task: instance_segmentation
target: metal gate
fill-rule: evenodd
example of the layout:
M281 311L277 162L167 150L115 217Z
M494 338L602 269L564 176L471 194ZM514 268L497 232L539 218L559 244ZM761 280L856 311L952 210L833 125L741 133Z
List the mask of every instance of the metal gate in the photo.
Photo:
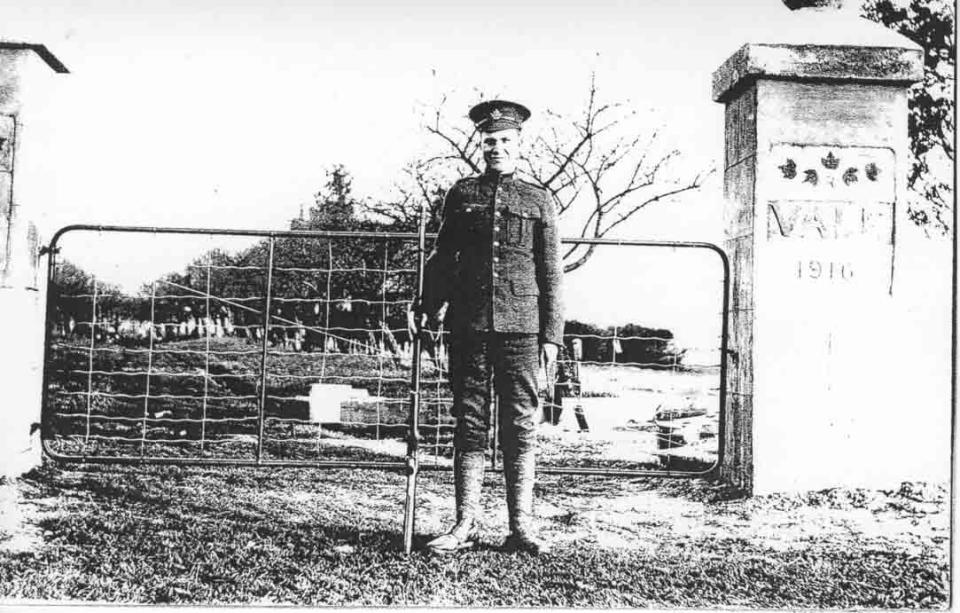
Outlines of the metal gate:
M543 422L539 434L538 469L544 473L637 476L707 476L718 470L723 450L728 329L729 263L724 251L711 243L588 239L563 240L567 249L590 249L591 257L583 271L575 270L565 275L564 292L569 295L564 338L556 383L545 395ZM593 315L598 321L585 320L584 315ZM585 300L596 307L583 308Z
M447 377L446 332L430 335L409 334L408 308L422 286L423 257L429 238L424 234L373 232L279 232L77 225L58 231L49 247L42 423L43 450L53 459L66 462L210 465L342 467L406 471L408 477L405 542L410 545L417 471L451 468L453 423L448 410L452 398ZM707 312L715 315L719 333L711 364L692 364L669 330L644 329L636 323L610 328L568 321L558 383L545 391L541 471L557 473L696 476L715 470L722 451L729 272L724 252L711 244L571 239L563 242L570 248L585 247L629 263L638 249L679 250L718 255L722 273ZM181 252L199 239L210 245L182 269L144 279L136 292L113 285L107 275L138 264L119 259L100 279L72 263L69 257L95 244L103 251L129 254L150 241L162 243L162 252ZM702 389L691 407L656 401L657 392L666 397L681 378ZM490 468L498 466L497 436L491 436ZM635 392L611 402L616 385ZM653 389L664 381L668 372L671 390Z

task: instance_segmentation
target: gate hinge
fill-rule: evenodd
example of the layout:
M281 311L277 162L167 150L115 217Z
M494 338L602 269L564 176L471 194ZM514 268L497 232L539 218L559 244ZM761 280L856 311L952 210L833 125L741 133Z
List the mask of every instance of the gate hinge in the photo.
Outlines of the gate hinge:
M58 247L42 246L39 251L38 255L41 257L50 254L60 254L60 248Z

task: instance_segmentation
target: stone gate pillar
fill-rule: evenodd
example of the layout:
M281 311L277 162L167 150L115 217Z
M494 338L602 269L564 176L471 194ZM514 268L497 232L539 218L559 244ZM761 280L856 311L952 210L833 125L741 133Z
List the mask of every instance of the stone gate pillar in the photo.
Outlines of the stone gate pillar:
M28 145L31 126L44 119L35 112L41 98L46 95L53 73L67 73L67 68L42 45L0 41L0 336L0 370L3 387L0 398L0 476L15 477L39 463L40 455L37 433L33 425L40 420L40 409L43 325L42 276L39 267L39 237L35 226L31 221L31 208L40 204L21 202L25 189L23 169L28 165L32 168L40 167L42 152Z
M821 488L839 485L877 485L917 477L918 461L904 457L904 449L916 449L904 427L905 406L898 406L890 386L906 385L897 369L896 319L891 307L895 283L895 226L905 213L904 191L908 165L907 88L922 77L922 50L904 37L837 7L838 0L786 0L796 25L787 32L774 31L769 41L746 44L722 64L713 77L713 99L726 105L724 178L726 243L732 270L731 350L723 477L755 493Z

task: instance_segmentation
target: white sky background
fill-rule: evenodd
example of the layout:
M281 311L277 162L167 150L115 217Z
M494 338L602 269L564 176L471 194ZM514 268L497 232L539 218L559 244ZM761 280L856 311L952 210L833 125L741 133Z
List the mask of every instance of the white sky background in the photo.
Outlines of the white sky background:
M524 0L475 2L295 1L258 0L46 2L7 0L0 6L0 38L45 43L73 73L56 76L58 91L45 110L50 123L30 128L49 145L42 180L30 189L29 208L47 238L61 225L79 223L285 229L324 181L324 169L341 162L353 173L356 194L375 197L386 193L406 162L422 150L429 137L420 129L419 105L451 90L450 110L466 112L475 88L521 101L534 111L531 130L543 108L571 114L582 107L592 71L596 70L601 96L652 110L666 128L666 138L682 150L691 169L719 164L723 140L723 107L711 100L711 73L744 42L789 30L792 14L779 0L706 0L565 2ZM705 305L697 314L677 309L674 298L655 302L631 295L643 314L611 314L611 304L628 305L614 281L619 276L596 266L570 276L569 317L608 323L641 320L701 339L716 332L715 320L703 321L719 303L695 264L647 257L650 264L636 274L654 288L681 291L682 301ZM718 172L698 194L650 207L616 233L619 237L722 241L721 183ZM176 248L138 239L125 248L63 254L129 288L181 266L209 246L206 242L178 243ZM936 254L917 238L918 270L948 265L939 248ZM932 293L945 310L949 295L939 284Z

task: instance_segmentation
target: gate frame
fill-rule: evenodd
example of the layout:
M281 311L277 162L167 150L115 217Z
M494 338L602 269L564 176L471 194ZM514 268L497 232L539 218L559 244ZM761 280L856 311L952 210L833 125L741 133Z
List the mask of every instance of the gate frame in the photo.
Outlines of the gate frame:
M267 289L264 319L268 331L270 316L270 285L272 280L274 243L277 238L329 239L357 237L417 241L417 297L422 296L426 242L426 215L421 215L418 233L326 231L269 231L225 229L125 226L78 224L65 226L54 234L49 244L41 249L39 256L48 255L41 407L41 446L43 453L56 462L84 464L268 467L375 469L404 472L407 477L403 523L404 551L409 554L412 548L415 523L417 478L421 470L442 471L451 467L432 465L419 466L419 431L421 360L420 334L413 335L407 445L406 461L376 462L331 460L263 460L261 452L264 408L265 383L261 385L260 393L257 455L255 459L213 458L68 456L51 449L49 435L51 426L48 408L51 367L52 333L56 302L55 279L59 239L68 232L79 231L156 234L238 236L267 239L270 246L267 267ZM717 460L710 468L697 472L571 467L541 467L537 471L544 474L569 474L630 477L645 476L684 478L702 477L712 479L719 477L725 450L730 284L730 268L728 256L718 245L706 242L656 241L592 238L564 238L562 244L703 249L712 251L720 257L723 273L723 283L719 382L718 443ZM267 354L267 334L265 334L261 357L261 377L266 377L263 362ZM503 470L491 466L486 470L498 472Z
M727 374L729 347L730 266L728 256L722 248L713 243L692 241L668 241L594 238L563 238L561 244L572 244L602 246L619 246L703 249L711 251L719 256L722 266L723 277L722 283L721 338L719 350L720 356L718 392L719 401L718 420L718 440L717 459L714 464L705 470L699 471L644 470L607 468L563 467L538 467L537 471L546 474L571 474L605 476L690 478L699 477L710 479L719 478L725 451L727 399Z

